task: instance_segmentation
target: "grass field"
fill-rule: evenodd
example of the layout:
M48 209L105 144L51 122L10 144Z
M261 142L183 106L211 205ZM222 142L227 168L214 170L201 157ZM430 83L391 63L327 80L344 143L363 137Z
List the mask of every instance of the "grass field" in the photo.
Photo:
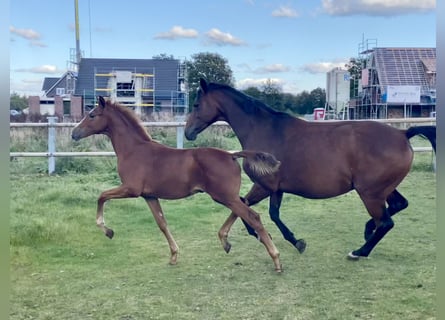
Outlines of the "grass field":
M232 251L227 255L220 246L217 231L229 213L226 208L213 202L207 195L201 194L182 200L161 202L172 232L180 247L178 266L168 266L169 249L143 199L112 200L105 206L106 222L116 232L113 240L107 239L95 225L96 200L100 192L119 183L116 172L58 175L49 177L45 174L19 174L22 158L11 164L10 266L11 287L10 319L402 319L435 319L436 305L435 271L436 267L436 180L431 168L431 154L416 154L414 168L398 189L410 200L410 206L394 217L396 226L376 248L368 259L353 262L346 259L346 253L362 245L364 224L368 218L360 201L354 192L328 200L309 200L289 195L285 195L282 206L282 218L295 233L307 241L307 250L301 255L284 240L267 215L267 201L255 206L281 254L284 271L281 275L275 273L272 262L261 243L246 234L242 223L237 221L231 232ZM243 194L250 188L250 182L244 177ZM107 160L109 168L113 167L112 160Z

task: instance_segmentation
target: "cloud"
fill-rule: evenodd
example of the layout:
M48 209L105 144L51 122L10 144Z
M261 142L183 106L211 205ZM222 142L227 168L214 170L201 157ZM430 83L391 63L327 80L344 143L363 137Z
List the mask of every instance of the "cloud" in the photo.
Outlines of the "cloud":
M254 71L256 73L276 73L287 72L291 70L292 69L288 66L282 64L276 63L278 64L273 64L269 65L259 68Z
M272 12L272 16L277 17L293 18L298 17L298 15L297 11L290 7L285 6L281 6L277 9L276 9Z
M44 43L39 41L30 41L29 44L30 46L37 47L46 47L48 46Z
M345 63L346 65L347 61L337 61L335 62L320 62L307 64L302 67L301 68L302 71L307 73L314 74L326 73L330 71L335 68L345 68Z
M207 32L206 35L207 40L206 42L218 45L219 46L230 45L234 46L238 46L245 45L245 42L235 37L229 33L225 33L220 31L219 29L213 28Z
M330 15L337 16L359 15L380 16L390 16L423 12L430 12L435 10L436 6L436 0L425 0L421 1L415 0L322 0L322 10Z
M196 30L192 29L186 29L181 26L173 26L169 31L160 33L154 36L155 39L165 39L172 40L180 38L195 38L198 36L198 32Z
M18 29L13 26L11 26L9 27L10 33L11 33L28 40L39 40L41 37L41 35L37 32L31 29Z
M63 72L59 70L58 70L56 66L52 65L43 65L41 66L34 67L32 68L27 68L17 69L14 71L19 72L24 72L42 74L59 74Z

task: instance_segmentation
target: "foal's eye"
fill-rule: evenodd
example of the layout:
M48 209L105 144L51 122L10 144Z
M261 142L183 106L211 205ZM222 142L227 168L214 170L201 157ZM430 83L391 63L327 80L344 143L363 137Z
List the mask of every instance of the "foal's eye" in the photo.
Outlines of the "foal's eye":
M90 119L94 119L95 118L95 114L91 113L89 113L89 117Z

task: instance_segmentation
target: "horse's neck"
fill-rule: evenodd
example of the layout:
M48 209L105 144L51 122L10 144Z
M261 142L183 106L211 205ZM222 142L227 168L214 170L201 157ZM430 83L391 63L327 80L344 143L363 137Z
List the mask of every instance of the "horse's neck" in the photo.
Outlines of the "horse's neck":
M226 120L231 126L242 146L244 150L252 147L250 146L257 146L266 140L262 138L272 135L274 131L282 128L277 128L277 126L264 111L260 111L254 114L249 114L239 106L235 100L232 105L227 105L226 111L225 109Z

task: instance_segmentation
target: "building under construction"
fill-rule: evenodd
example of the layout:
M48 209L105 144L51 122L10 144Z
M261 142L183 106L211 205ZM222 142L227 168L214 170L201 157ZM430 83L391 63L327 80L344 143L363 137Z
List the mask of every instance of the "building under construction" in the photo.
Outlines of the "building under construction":
M377 42L368 41L359 45L359 56L357 60L361 65L357 72L351 73L347 70L340 68L334 69L327 73L325 119L381 119L392 118L425 117L435 116L436 104L436 48L381 48L376 46Z
M353 119L367 119L421 117L433 116L436 109L436 48L381 48L377 47L360 52L360 59L364 64L360 77L351 78L352 94L349 105L349 117Z

